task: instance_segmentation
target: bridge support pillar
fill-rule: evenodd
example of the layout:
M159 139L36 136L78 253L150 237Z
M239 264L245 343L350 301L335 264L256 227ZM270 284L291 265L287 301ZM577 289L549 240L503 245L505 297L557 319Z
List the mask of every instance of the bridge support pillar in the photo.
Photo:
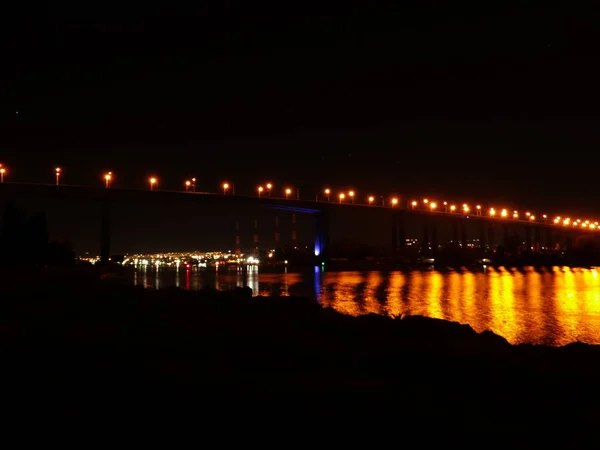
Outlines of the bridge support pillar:
M490 252L493 252L493 248L495 245L494 227L490 224L488 227L488 243L490 250Z
M314 254L321 262L325 262L328 258L329 238L329 220L327 212L320 211L314 215L315 219L315 233Z
M531 227L527 225L525 227L525 243L527 253L532 251L532 246Z
M106 264L110 261L111 245L111 206L108 199L104 199L102 207L101 226L100 258L102 264Z
M396 212L392 212L391 237L391 253L393 257L396 257L397 253L398 245L398 213Z
M429 252L430 243L429 228L429 224L427 218L425 218L423 222L423 242L421 247L424 255L429 255L430 251Z
M438 251L438 244L439 246L438 237L438 232L437 221L433 220L431 222L431 249L432 255L435 259L435 257Z
M541 251L541 231L539 226L534 227L534 238L533 245L535 254L536 253L540 253Z
M406 215L404 212L399 212L397 220L397 231L398 241L400 252L403 256L405 254L406 246L406 233L405 229Z
M486 228L485 224L483 220L481 220L479 226L480 235L479 240L479 247L481 256L483 257L485 253L486 247L486 237L485 228Z
M546 227L546 246L547 250L552 251L555 249L555 242L554 242L552 229L548 227L547 229Z
M461 240L462 248L465 249L467 248L467 239L466 224L463 222L461 225Z

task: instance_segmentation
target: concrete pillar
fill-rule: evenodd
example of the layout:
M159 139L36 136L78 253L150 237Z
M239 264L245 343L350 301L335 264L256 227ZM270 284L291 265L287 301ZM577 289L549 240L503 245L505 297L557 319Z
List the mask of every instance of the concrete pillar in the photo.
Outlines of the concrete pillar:
M429 254L430 239L429 232L429 224L427 218L423 218L423 242L421 248L422 246L423 251L425 254Z
M101 226L100 258L102 263L106 264L109 262L111 250L111 228L110 224L111 220L111 206L108 199L104 199L102 207Z
M259 245L258 225L258 221L256 218L254 221L254 234L253 238L254 248L254 254L255 258L260 256Z
M540 253L541 251L541 239L540 234L541 236L541 231L539 226L534 227L534 237L533 242L534 252L536 253Z
M403 254L406 249L406 236L405 227L406 217L406 213L402 211L403 212L398 212L397 229L398 242L400 251Z
M548 227L546 229L546 246L548 250L553 251L555 248L555 242L553 238L553 232L552 228Z
M525 245L527 253L532 251L532 245L531 226L527 225L525 227Z
M466 249L467 247L467 241L466 222L465 224L464 221L461 224L461 238L462 248Z
M275 249L281 248L280 247L280 239L279 224L279 220L278 215L275 215L275 230L274 235L275 245Z
M292 213L292 246L294 249L297 245L297 240L296 221L296 214L294 213Z
M496 245L495 241L494 228L492 224L491 223L488 227L488 244L491 250Z
M438 240L438 232L437 221L432 219L431 224L431 240L432 254L435 256L437 252L439 243Z
M457 247L459 246L458 227L458 224L455 219L452 222L453 238L452 238L454 246Z
M485 228L486 228L484 220L480 220L479 227L479 241L480 253L482 256L485 252L486 248L486 239Z
M329 220L327 212L320 211L314 215L315 219L315 237L314 250L315 256L319 257L322 262L326 261L328 257L329 237Z
M391 238L391 251L393 256L396 256L398 247L398 213L394 211L392 214Z
M235 247L235 254L238 255L241 253L240 244L240 232L239 221L236 221L236 228Z

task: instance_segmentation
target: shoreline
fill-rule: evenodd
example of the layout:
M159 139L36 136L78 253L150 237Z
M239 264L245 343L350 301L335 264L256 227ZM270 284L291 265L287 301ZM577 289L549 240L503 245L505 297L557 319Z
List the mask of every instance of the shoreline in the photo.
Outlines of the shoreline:
M68 412L113 413L116 404L134 395L141 413L169 406L181 397L202 399L203 408L244 408L250 398L278 406L282 411L312 413L314 408L333 408L337 413L362 412L364 407L387 407L396 402L403 406L399 414L415 417L442 416L458 427L484 426L497 419L522 427L527 414L595 421L595 399L600 399L596 380L600 377L600 346L575 343L560 347L523 344L513 345L491 332L476 333L470 326L418 316L394 318L376 315L350 317L300 297L253 297L250 289L189 291L177 289L151 290L106 282L65 285L58 281L30 285L21 291L4 292L0 315L0 343L4 362L3 381L14 387L16 406L38 402L59 395ZM328 403L341 395L340 404Z

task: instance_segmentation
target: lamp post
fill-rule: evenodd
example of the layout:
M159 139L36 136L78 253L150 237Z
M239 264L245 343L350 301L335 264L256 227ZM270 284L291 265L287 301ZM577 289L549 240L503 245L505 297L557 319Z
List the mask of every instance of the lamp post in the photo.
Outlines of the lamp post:
M105 181L105 187L108 188L110 187L110 185L112 177L112 172L107 172L104 177Z
M3 167L1 167L0 170L0 183L4 183L4 176L6 172L6 169Z
M61 172L61 168L60 167L56 167L55 169L56 181L56 185L59 185L59 180Z
M157 185L158 181L156 177L151 177L149 180L150 185L150 189L151 191L155 190L155 186Z

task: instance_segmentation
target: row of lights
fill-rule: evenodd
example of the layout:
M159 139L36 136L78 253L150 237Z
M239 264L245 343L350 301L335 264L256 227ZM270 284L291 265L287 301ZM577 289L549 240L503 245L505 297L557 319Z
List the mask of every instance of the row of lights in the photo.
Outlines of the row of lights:
M572 220L569 218L562 218L559 216L552 221L556 225L569 226L600 230L600 226L599 222L592 222L588 220L583 221L580 219ZM351 190L346 193L344 192L339 193L337 197L341 205L347 197L353 205L356 197L355 191ZM264 185L258 185L257 190L259 198L266 191L269 196L271 196L273 184L269 182ZM437 202L425 198L422 202L427 210L433 211L439 211ZM196 184L196 178L192 178L184 182L186 192L190 191L195 192ZM445 213L454 213L458 210L456 205L450 205L444 200L443 205ZM223 182L222 187L224 196L231 190L234 195L234 185L227 182ZM158 186L158 178L153 176L148 179L151 191L156 190ZM113 177L112 172L104 173L105 187L110 188ZM61 167L55 167L54 171L56 179L56 185L59 185L62 172ZM7 173L7 168L0 164L0 183L4 183L4 178ZM325 188L323 192L327 201L331 201L331 196L332 192L330 188ZM469 214L471 211L470 205L464 203L461 210L465 214ZM499 216L503 218L508 218L510 214L507 209L501 209ZM390 199L391 207L395 207L399 204L399 200L396 196ZM525 215L529 221L536 221L536 216L526 211ZM370 207L375 203L375 196L367 196L367 202ZM288 199L293 192L290 187L284 189L285 198ZM418 201L414 200L409 203L412 210L416 209L420 205ZM491 218L497 217L497 212L494 208L490 208L488 212ZM482 216L482 209L481 205L476 205L475 210L477 216ZM519 212L515 210L512 214L512 219L519 220ZM547 216L545 213L542 217L547 222ZM385 201L382 196L382 206L385 206Z

